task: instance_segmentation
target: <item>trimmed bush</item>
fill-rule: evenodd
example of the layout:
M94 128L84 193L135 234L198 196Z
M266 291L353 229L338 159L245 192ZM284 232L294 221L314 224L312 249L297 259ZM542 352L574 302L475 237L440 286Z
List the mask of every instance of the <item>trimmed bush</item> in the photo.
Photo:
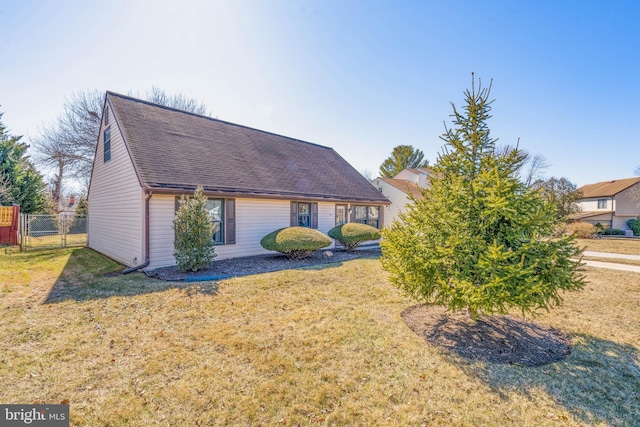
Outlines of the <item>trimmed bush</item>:
M348 251L352 251L362 243L371 240L376 240L380 238L380 231L374 227L365 224L355 223L346 223L332 228L328 233L329 237L330 237L341 243L344 248Z
M627 226L632 230L634 235L636 236L640 236L640 217L639 217L635 219L631 219L627 221Z
M575 235L577 238L590 239L595 237L597 233L597 227L589 223L580 222L577 222L566 225L566 233Z
M301 259L306 257L317 250L329 246L332 242L326 235L316 230L304 227L289 227L276 230L262 238L260 242L263 248L279 252L291 259Z
M623 230L619 229L615 229L609 228L604 230L603 235L623 235L625 234Z
M213 227L209 213L206 206L207 200L203 193L203 188L199 185L192 198L182 196L180 200L180 206L174 217L173 226L175 231L174 254L177 265L182 272L199 270L208 266L216 255L214 252Z

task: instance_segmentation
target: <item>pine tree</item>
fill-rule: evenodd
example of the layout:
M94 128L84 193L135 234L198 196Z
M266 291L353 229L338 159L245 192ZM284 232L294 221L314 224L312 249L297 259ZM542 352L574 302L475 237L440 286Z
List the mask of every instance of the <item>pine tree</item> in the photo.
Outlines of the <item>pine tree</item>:
M5 205L17 204L21 206L21 213L39 213L47 210L47 204L45 193L46 186L41 176L30 162L26 153L28 145L19 141L23 137L10 135L0 120L0 204ZM2 113L0 113L0 119L2 118Z
M505 314L509 309L519 308L523 315L563 303L559 292L578 290L584 286L584 280L577 272L580 263L571 259L581 254L572 237L550 238L557 221L554 206L542 199L538 192L528 189L518 178L518 172L527 158L518 148L498 149L487 125L492 102L489 98L491 86L477 89L473 78L472 89L465 91L466 105L461 113L453 104L453 129L446 128L444 136L445 147L433 169L430 188L423 191L424 198L415 200L412 206L388 229L383 232L381 263L390 274L390 280L410 295L427 304L443 306L452 311L465 309L473 319L481 315Z
M175 231L174 254L177 265L181 271L196 271L207 267L213 260L216 255L214 252L213 227L209 213L206 206L207 200L203 193L203 189L200 185L191 198L183 195L180 200L180 205L173 222L173 227Z
M391 156L386 159L385 160L380 167L380 173L382 177L392 178L404 169L407 168L415 168L428 166L428 160L424 160L424 152L409 145L400 145L393 148Z

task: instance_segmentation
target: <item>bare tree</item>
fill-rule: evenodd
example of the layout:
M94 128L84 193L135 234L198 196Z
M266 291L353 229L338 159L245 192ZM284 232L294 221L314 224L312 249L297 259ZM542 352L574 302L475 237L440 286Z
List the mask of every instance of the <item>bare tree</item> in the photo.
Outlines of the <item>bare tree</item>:
M582 192L578 189L576 185L564 177L558 178L552 177L546 180L542 179L537 179L531 184L531 188L539 191L542 196L555 205L558 219L565 219L574 213L580 212L580 207L579 202L583 197Z
M182 94L169 95L163 90L154 85L150 92L146 92L145 100L158 104L201 115L209 115L207 106L193 98L189 98Z
M532 157L528 156L524 166L526 168L526 172L525 176L524 183L526 187L530 187L535 181L542 180L544 177L544 172L548 169L549 165L548 161L544 156L540 155L536 155Z
M95 90L78 92L65 99L63 112L53 124L41 128L39 135L32 139L36 163L53 174L50 188L53 200L57 206L63 192L66 180L71 179L83 186L88 187L99 132L104 101L104 92ZM147 92L146 99L151 102L199 114L207 114L207 108L205 104L181 94L173 95L167 95L165 91L153 86L151 92Z
M365 168L365 169L360 172L362 176L368 180L369 182L373 181L374 177L373 172L370 170Z

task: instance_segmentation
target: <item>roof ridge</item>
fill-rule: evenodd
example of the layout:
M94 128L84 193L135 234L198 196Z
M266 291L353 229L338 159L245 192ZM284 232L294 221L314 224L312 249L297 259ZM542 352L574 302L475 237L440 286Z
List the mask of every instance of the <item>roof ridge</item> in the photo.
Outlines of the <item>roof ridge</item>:
M229 125L251 130L288 139L293 141L331 150L335 151L333 148L315 143L306 141L280 134L259 129L248 126L226 121L212 117L203 115L156 103L127 95L120 94L112 91L107 90L106 93L109 95L148 105L152 107L155 107L188 115L204 119Z

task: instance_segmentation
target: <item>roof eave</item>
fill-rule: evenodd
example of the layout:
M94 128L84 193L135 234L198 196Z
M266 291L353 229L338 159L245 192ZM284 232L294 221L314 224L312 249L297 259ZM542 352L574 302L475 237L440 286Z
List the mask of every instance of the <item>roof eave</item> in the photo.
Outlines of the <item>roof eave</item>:
M387 205L391 203L387 198L378 198L358 197L350 196L297 193L269 192L270 191L225 188L210 188L204 187L204 194L208 196L214 196L239 198L262 198L286 200L311 200L316 201L339 202L369 203ZM161 185L155 185L151 184L147 188L157 194L161 194L180 195L194 192L197 186L181 186L169 187Z

